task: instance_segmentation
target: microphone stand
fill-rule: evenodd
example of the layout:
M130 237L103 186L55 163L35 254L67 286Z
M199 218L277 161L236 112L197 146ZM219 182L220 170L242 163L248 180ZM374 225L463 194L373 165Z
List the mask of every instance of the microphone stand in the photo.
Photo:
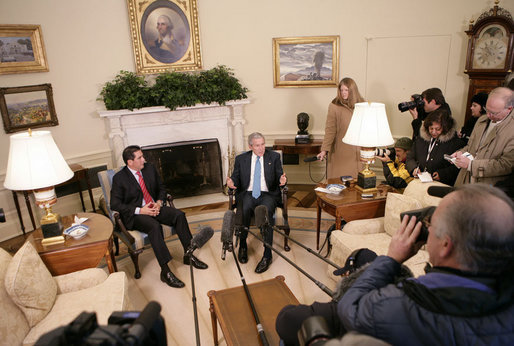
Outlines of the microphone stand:
M293 239L284 232L281 231L281 230L274 226L270 226L273 230L284 236L289 240L300 246L309 252L330 265L336 268L336 269L340 269L342 267L340 267L332 261L322 256L316 252L304 245L297 241Z
M200 341L199 326L197 308L196 299L195 288L193 270L193 264L191 259L190 262L190 272L192 291L192 299L194 314L195 329L196 341L196 346L200 346Z
M324 292L332 298L334 294L334 292L329 289L329 288L302 269L292 261L265 241L259 237L253 232L250 230L247 231L260 241L268 248L275 252L276 253L308 278L314 283Z
M248 300L251 307L254 318L256 322L256 327L261 340L263 346L269 346L269 343L265 335L263 326L260 322L254 303L247 285L238 260L234 250L232 242L230 242L228 251L233 253L234 260L236 264L243 286L245 292Z

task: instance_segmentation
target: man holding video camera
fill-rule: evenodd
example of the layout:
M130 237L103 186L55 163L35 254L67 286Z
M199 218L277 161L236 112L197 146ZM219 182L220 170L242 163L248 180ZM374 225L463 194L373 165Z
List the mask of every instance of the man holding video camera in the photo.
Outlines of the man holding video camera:
M338 313L345 328L373 336L395 345L438 344L482 344L509 345L514 339L514 241L514 203L499 189L483 184L474 184L465 186L445 196L435 210L428 227L429 233L426 247L432 267L425 275L393 284L394 277L400 273L400 264L415 255L423 244L417 240L422 224L412 217L405 216L399 229L392 238L387 256L379 256L363 273L348 290L338 303Z
M337 303L315 303L309 307L305 316L322 315L331 327L334 338L350 331L368 335L394 345L453 345L457 344L510 345L514 339L514 248L514 203L499 189L483 184L466 185L444 197L430 218L421 217L423 223L416 219L414 211L404 216L400 227L391 240L387 255L378 257L361 272ZM415 278L399 279L402 275L402 263L414 256L426 242L418 239L423 228L429 232L426 247L432 267L427 265L426 274ZM298 344L294 337L298 324L297 317L305 310L287 307L277 316L277 331L286 345Z
M412 95L411 100L416 101L416 96L418 96L419 100L416 104L417 106L408 108L409 111L413 119L411 125L413 130L413 134L412 139L414 139L419 136L420 128L422 123L428 114L439 108L443 109L447 111L450 116L451 114L451 110L449 106L446 102L441 90L438 88L430 88L423 91L421 95Z

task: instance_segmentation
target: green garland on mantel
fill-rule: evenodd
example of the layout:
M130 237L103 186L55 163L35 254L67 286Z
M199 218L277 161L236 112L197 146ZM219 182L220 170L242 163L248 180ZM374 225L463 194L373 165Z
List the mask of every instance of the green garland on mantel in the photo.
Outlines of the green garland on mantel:
M150 86L148 82L144 77L128 71L120 71L113 81L105 83L100 94L100 98L104 103L107 110L129 109L130 110L154 106L164 106L174 110L179 107L193 106L198 103L209 104L215 102L222 105L231 100L247 99L248 88L242 86L229 67L221 65L208 70L199 72L165 72L157 76L154 84Z

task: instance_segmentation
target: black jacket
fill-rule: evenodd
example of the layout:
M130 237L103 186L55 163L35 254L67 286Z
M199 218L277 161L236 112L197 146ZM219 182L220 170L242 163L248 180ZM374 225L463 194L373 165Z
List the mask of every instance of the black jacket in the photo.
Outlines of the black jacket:
M444 159L444 154L450 155L462 147L463 143L457 136L455 128L450 129L446 134L439 136L427 163L427 156L431 138L423 126L420 129L420 134L415 140L411 149L408 153L406 163L407 169L411 175L418 166L421 171L427 171L432 174L437 171L441 182L448 185L454 185L459 170L454 164Z

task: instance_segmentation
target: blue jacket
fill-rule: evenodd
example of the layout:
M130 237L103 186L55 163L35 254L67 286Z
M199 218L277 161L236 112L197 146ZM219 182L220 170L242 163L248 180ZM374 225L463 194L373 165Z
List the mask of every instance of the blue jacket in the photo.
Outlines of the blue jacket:
M393 285L394 276L400 272L400 264L388 256L379 256L364 272L348 290L338 303L338 315L346 329L370 335L395 345L514 345L514 291L512 278L507 278L505 283L496 279L471 277L457 271L449 269L431 272L416 279L410 279Z

